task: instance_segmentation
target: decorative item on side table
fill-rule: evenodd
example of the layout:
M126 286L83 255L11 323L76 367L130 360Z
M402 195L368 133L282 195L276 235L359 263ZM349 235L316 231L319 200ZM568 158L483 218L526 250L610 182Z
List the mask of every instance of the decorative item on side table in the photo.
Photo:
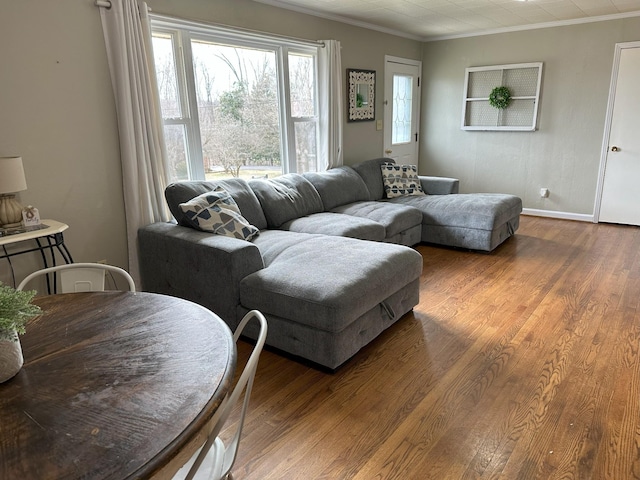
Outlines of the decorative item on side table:
M41 225L40 215L38 209L30 205L29 205L22 210L23 225L26 227L30 227L37 226Z
M15 193L27 189L26 181L21 157L0 157L0 227L7 228L15 227L21 225L22 217L22 207L15 199Z
M365 70L347 69L348 110L348 122L359 121L370 121L375 119L375 71L371 70Z
M24 361L21 346L18 335L25 333L25 325L28 320L42 313L41 308L31 302L36 293L35 291L20 291L0 283L0 384L14 377L21 369Z

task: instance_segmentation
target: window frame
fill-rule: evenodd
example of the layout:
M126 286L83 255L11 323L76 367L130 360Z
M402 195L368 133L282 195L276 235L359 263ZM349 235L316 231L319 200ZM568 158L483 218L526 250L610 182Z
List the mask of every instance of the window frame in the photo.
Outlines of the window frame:
M320 135L318 49L323 45L317 42L306 42L244 30L177 19L151 14L151 35L157 33L171 37L177 80L179 102L182 116L163 118L163 125L182 125L185 131L185 152L187 159L188 176L190 180L206 180L203 158L191 44L193 40L242 47L274 51L276 58L277 93L281 137L280 148L282 174L297 172L297 163L295 127L297 123L312 122L316 124L316 159L319 155ZM314 116L292 117L289 71L289 54L307 55L313 57L314 79ZM320 167L316 160L316 168Z

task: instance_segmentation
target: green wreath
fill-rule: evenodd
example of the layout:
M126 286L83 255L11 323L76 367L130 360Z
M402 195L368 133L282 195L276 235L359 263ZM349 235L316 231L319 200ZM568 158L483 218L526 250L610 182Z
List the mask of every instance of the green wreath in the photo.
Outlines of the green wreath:
M492 107L499 109L504 109L508 107L511 100L511 95L509 89L505 86L494 87L489 96L489 102Z

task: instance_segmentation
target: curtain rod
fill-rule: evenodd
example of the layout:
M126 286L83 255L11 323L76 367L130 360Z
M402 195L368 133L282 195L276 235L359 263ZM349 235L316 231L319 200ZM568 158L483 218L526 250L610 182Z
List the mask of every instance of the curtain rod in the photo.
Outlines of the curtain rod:
M95 0L94 3L95 6L102 7L108 9L112 8L112 4L110 0ZM147 11L150 12L153 11L147 5Z
M240 27L214 23L210 23L165 15L157 14L152 15L157 19L170 22L175 20L194 25L203 25L235 30L257 35L266 35L280 38L284 40L310 45L317 45L324 48L325 44L324 41L304 39L286 36L277 34L258 31ZM95 6L102 7L110 9L112 5L110 0L95 0L94 2ZM152 12L151 8L147 7L148 12Z

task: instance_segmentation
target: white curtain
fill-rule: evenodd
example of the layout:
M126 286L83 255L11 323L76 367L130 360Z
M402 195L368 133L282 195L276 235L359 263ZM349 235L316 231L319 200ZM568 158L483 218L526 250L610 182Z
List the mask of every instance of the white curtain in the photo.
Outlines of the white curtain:
M343 164L343 120L344 116L342 71L341 62L341 46L339 41L333 40L324 40L324 47L319 49L319 83L320 125L321 133L320 138L324 139L320 146L320 157L326 169L334 168Z
M167 183L166 160L161 113L153 60L150 23L146 4L135 0L110 0L111 8L100 7L101 18L117 112L123 179L129 262L129 270L135 281L140 284L137 247L137 232L140 227L159 221L167 221L171 218L164 199L164 189Z

